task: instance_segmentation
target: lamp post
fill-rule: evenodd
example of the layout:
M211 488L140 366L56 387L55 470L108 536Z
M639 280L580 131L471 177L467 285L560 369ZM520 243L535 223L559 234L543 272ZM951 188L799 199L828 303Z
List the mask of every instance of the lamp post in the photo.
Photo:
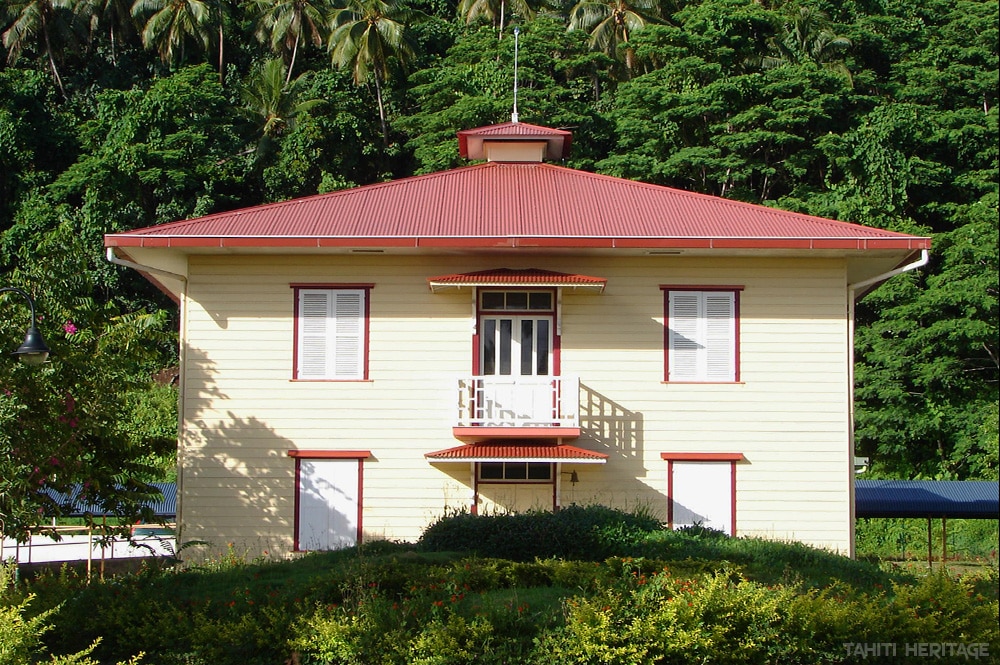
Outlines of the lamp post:
M28 293L17 287L0 287L0 294L7 292L19 293L28 303L30 311L30 322L24 342L11 354L27 365L39 365L45 362L50 352L35 322L35 315L34 302Z

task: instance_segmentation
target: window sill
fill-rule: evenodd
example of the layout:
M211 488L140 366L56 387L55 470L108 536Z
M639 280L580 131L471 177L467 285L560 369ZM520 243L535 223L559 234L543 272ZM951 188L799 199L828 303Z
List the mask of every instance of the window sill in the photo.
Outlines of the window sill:
M294 383L373 383L373 379L303 379L293 378L288 381Z
M667 380L665 381L661 381L661 384L666 385L746 385L746 381L671 381Z

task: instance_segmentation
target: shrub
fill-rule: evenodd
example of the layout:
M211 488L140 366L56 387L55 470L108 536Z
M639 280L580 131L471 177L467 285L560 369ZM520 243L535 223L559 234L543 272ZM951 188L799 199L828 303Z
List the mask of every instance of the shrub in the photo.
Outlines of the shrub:
M41 660L45 648L42 642L43 636L52 630L53 626L49 621L59 608L54 608L40 613L30 618L26 618L28 607L34 597L30 595L21 602L0 608L0 665L23 665ZM90 655L100 642L99 638L87 648L72 654L50 657L46 662L50 665L97 665ZM130 659L129 664L133 665L141 659L142 653Z
M522 561L554 557L598 561L619 553L625 548L642 542L650 533L662 529L659 521L642 511L626 512L598 505L586 506L570 506L555 512L534 512L485 516L474 516L465 512L448 514L427 527L418 545L424 551L450 551L471 552L483 556Z
M908 660L903 645L915 643L986 643L993 650L998 642L998 605L975 594L969 581L954 581L945 575L931 576L914 585L901 585L873 594L860 593L845 585L820 591L799 589L783 585L769 586L750 581L728 570L687 580L669 574L633 575L589 597L576 597L566 601L566 625L537 639L532 663L581 663L634 662L731 664L780 663L784 665L851 662L845 644L897 644L897 662L946 662L914 656Z

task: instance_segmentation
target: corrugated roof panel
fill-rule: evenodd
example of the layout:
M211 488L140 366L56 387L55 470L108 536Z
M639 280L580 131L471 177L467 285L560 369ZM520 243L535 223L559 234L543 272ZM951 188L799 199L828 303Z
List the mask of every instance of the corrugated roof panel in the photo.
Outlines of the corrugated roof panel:
M857 517L922 517L973 518L1000 519L1000 484L990 481L947 481L855 480L855 508Z
M88 514L96 516L110 516L114 513L107 512L99 506L86 500L80 500L82 485L74 485L70 491L65 493L46 488L45 493L62 508L62 517L80 517ZM145 502L155 516L160 518L175 517L177 504L176 483L148 483L160 493L160 498Z
M521 122L506 122L465 130L460 130L457 135L461 136L519 136L523 137L540 136L570 136L570 131L562 130Z
M109 245L138 244L139 238L200 239L205 246L224 246L226 239L255 238L265 247L267 239L289 238L408 239L540 238L641 240L646 239L745 239L764 243L793 239L811 240L820 239L907 239L928 245L930 241L905 234L575 170L546 163L487 163L478 165L161 225L108 236Z
M476 462L501 461L554 462L571 461L581 463L605 463L608 455L569 445L526 445L522 443L495 441L468 444L425 454L426 458L435 461Z
M457 273L429 278L428 282L433 290L453 286L552 286L585 287L601 291L606 287L607 279L577 274L572 274L534 268L524 269L502 268L464 273Z

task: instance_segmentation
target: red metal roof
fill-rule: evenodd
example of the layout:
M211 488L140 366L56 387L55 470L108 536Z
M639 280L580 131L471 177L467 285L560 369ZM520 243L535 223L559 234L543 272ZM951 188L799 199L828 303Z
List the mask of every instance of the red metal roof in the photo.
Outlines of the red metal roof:
M473 462L496 461L547 462L605 463L608 455L569 445L543 444L526 445L518 442L490 441L464 445L425 454L426 458L436 461Z
M228 212L105 236L105 246L242 248L333 247L433 247L488 248L515 247L657 248L904 249L929 249L930 239L581 171L545 163L489 163Z
M607 282L604 278L575 274L571 274L535 268L525 269L502 268L465 273L459 273L429 278L428 281L433 291L448 287L471 286L551 286L582 287L603 292Z

